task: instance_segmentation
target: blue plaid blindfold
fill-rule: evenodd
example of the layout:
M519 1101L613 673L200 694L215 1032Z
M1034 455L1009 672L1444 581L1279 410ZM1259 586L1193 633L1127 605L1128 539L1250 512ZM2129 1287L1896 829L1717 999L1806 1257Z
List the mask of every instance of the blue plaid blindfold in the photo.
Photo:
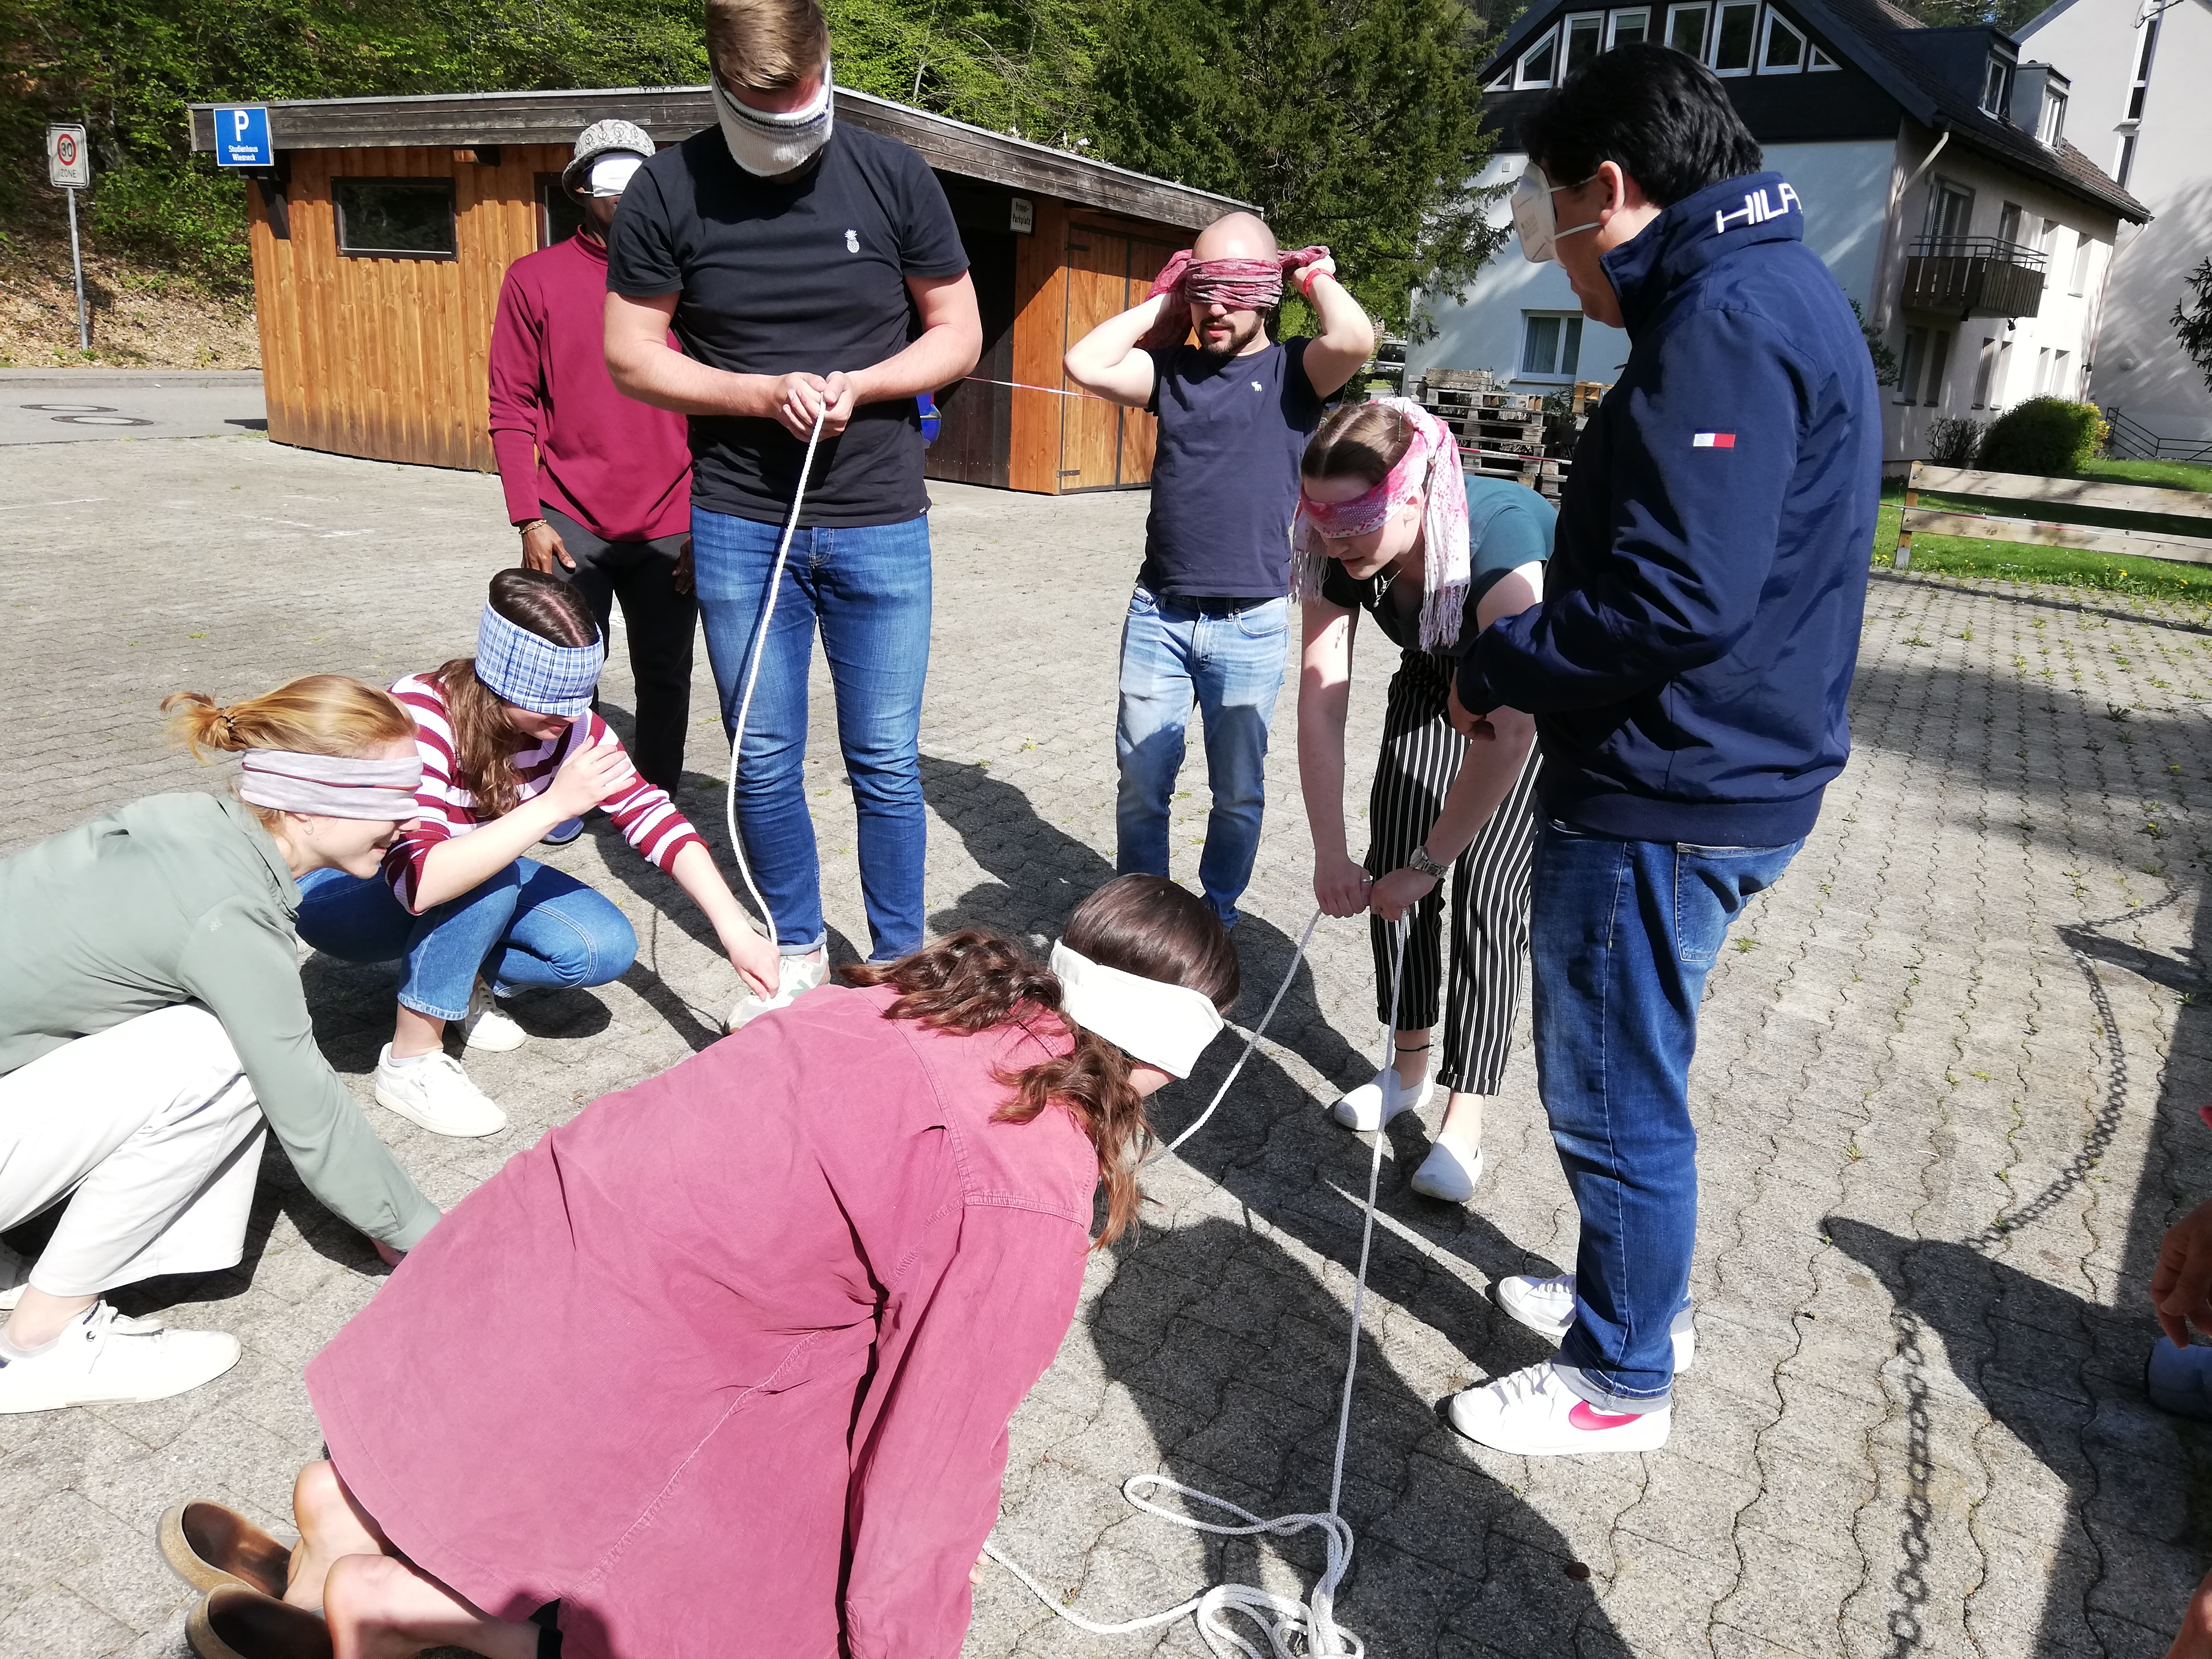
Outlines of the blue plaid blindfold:
M479 680L501 700L534 712L561 717L578 717L588 710L601 668L605 648L599 641L579 647L558 645L498 614L488 603L481 616L474 670Z

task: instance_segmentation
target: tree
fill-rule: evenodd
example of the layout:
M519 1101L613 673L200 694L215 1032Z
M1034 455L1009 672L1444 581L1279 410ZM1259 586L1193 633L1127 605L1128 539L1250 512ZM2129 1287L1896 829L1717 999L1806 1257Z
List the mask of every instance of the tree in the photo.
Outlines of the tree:
M1413 289L1455 290L1470 281L1503 240L1472 185L1492 149L1479 124L1480 24L1459 0L1117 0L1103 18L1092 89L1097 140L1108 160L1253 203L1288 247L1319 241L1332 246L1346 283L1385 327L1407 328Z
M2183 349L2204 379L2209 391L2212 389L2212 258L2207 258L2185 282L2185 298L2178 302L2170 320Z
M827 0L839 83L998 131L1045 143L1070 144L1086 130L1089 76L1096 44L1096 31L1072 0Z

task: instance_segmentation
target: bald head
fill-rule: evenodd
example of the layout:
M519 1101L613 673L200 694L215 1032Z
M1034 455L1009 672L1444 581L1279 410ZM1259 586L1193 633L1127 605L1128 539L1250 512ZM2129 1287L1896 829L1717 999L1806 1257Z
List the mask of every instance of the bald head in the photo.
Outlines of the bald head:
M1193 246L1193 258L1200 262L1227 258L1245 258L1272 262L1280 256L1276 240L1267 223L1254 214L1239 211L1227 214L1212 222L1199 234Z

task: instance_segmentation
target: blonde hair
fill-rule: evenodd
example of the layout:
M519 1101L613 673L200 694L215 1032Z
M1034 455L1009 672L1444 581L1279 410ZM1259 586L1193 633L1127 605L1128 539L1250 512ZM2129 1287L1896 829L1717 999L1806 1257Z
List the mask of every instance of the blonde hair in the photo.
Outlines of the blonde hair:
M263 695L222 706L204 691L180 691L165 698L160 708L168 718L171 736L203 761L214 753L261 748L340 757L361 757L396 741L414 741L416 728L404 710L386 692L346 676L323 674L300 678ZM272 828L283 815L273 808L252 807L264 828Z
M817 0L705 0L705 37L712 70L726 88L768 93L786 91L821 73L829 58L830 28Z

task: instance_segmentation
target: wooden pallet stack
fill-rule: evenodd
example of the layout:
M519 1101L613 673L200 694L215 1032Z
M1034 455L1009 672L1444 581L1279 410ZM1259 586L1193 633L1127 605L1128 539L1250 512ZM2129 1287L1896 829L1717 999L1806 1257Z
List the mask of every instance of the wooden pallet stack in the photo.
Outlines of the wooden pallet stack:
M1421 404L1450 428L1460 440L1465 469L1480 476L1514 479L1556 499L1568 463L1545 455L1545 424L1540 395L1500 391L1491 370L1431 370L1422 378Z

